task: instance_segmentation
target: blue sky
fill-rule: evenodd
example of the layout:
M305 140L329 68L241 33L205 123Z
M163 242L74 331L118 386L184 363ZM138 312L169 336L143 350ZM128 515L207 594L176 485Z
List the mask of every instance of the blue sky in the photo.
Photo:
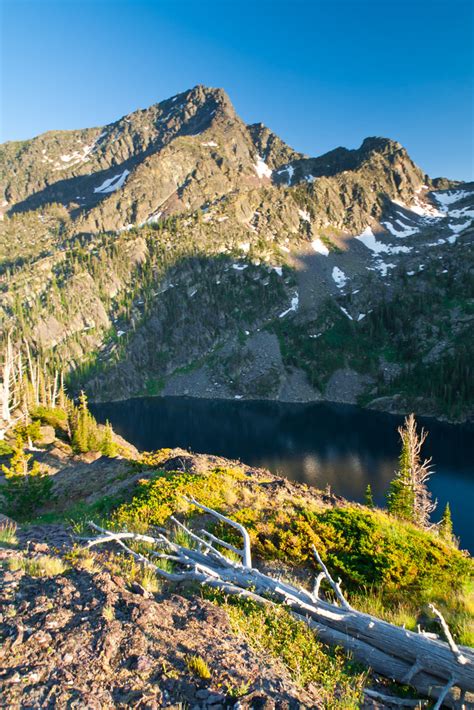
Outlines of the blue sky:
M392 137L404 144L415 161L432 176L443 175L460 179L474 179L474 147L473 0L355 0L179 0L0 0L2 13L1 98L0 141L24 139L50 129L65 129L101 125L200 83L226 88L240 116L247 122L262 121L295 148L314 156L338 146L356 147L368 134Z

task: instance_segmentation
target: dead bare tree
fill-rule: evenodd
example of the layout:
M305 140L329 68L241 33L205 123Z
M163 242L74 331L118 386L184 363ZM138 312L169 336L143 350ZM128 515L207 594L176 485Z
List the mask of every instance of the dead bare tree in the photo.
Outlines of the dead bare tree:
M65 396L63 376L57 369L51 374L44 362L42 367L39 359L34 357L27 341L20 345L15 347L12 341L12 334L8 332L2 358L0 388L0 441L19 422L23 420L27 421L31 408L40 404L54 408L59 400L64 404ZM26 351L26 366L24 368L22 348Z
M19 391L18 385L19 379L19 375L17 369L19 366L21 372L21 363L15 355L12 343L11 332L8 332L3 356L2 377L0 384L1 413L0 418L0 440L3 440L6 434L16 423L22 419L22 413L15 418L14 414L20 404Z
M432 501L430 492L427 484L429 479L433 472L433 468L431 462L431 458L422 460L421 455L421 450L423 445L426 440L428 434L423 427L418 435L414 414L412 413L405 419L405 434L408 440L408 445L410 453L410 465L414 491L414 511L415 523L424 528L430 527L430 515L435 510L437 503Z
M243 526L192 499L187 499L190 503L241 532L244 542L242 550L204 531L198 534L173 517L174 524L185 530L196 547L180 545L170 539L165 529L160 529L156 536L110 531L90 522L90 527L102 534L86 543L88 548L105 543L116 543L128 554L160 576L172 582L195 582L266 605L284 604L294 616L316 631L322 641L344 648L357 660L382 675L404 684L411 684L419 694L436 701L435 708L439 709L442 705L459 710L469 707L474 700L474 650L456 645L443 618L442 622L448 643L424 634L412 632L353 609L343 595L340 582L334 580L315 548L314 554L322 569L313 592L267 575L252 566L249 534ZM333 603L319 597L320 584L324 578L334 592L337 600ZM147 555L132 549L128 541L147 542L150 547ZM172 561L177 568L172 572L166 571L153 562L160 559ZM237 553L242 559L242 563L229 559L220 549ZM439 611L433 610L441 621Z
M388 506L390 511L399 517L406 519L425 529L431 528L430 517L431 513L435 510L437 502L432 500L428 485L428 481L433 472L431 458L422 460L421 451L427 437L427 432L422 428L419 435L417 431L417 425L413 412L406 418L403 426L398 429L402 444L402 448L399 460L400 466L395 478L391 483L388 499Z

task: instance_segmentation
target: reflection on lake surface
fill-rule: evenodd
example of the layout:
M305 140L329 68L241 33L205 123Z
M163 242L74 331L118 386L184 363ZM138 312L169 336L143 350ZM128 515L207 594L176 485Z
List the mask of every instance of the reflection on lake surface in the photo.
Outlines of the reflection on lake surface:
M355 501L363 501L365 487L370 483L377 503L383 504L388 485L396 470L399 445L397 429L403 418L348 406L325 403L291 404L274 402L211 400L184 398L145 398L90 405L99 421L110 420L115 430L141 450L178 447L238 459L249 465L265 467L292 480L323 488L329 484L334 492ZM472 427L449 425L430 420L422 422L430 433L424 449L425 456L432 456L435 469L429 485L434 497L438 499L438 509L433 516L437 520L448 499L451 505L456 535L461 537L462 546L474 551L474 527L471 520L474 485L474 431Z

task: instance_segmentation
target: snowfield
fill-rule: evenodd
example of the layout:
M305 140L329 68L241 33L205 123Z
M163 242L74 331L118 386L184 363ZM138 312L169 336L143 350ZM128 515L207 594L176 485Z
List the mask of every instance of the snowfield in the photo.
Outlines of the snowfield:
M415 234L420 231L414 227L410 227L402 222L401 220L397 219L394 223L387 221L381 223L392 235L400 238L404 238ZM396 225L397 223L399 226L398 228Z
M289 173L288 174L288 185L291 185L292 180L294 173L294 167L290 165L277 171L277 175L279 175L285 172Z

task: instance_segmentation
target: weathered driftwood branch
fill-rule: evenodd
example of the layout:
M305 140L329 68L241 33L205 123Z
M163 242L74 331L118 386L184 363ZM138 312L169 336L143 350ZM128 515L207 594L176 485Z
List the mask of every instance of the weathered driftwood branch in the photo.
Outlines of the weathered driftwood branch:
M449 646L455 657L460 664L464 665L467 661L466 657L462 654L459 648L455 642L453 638L448 625L440 611L433 604L429 604L429 607L433 612L439 621L446 637Z
M364 689L364 694L369 698L400 707L409 707L418 708L426 706L429 701L425 699L418 699L402 698L395 696L390 696L371 689Z
M417 673L423 669L423 664L418 661L417 660L409 670L406 675L403 679L403 683L409 685Z
M325 578L325 576L324 572L320 572L315 580L312 594L316 602L319 598L319 594L320 586L322 582Z
M434 710L440 710L442 707L444 700L453 686L454 686L456 682L454 678L452 678L446 685L443 689L441 693L439 695L436 703L433 709Z
M251 547L250 538L248 532L244 526L224 516L216 511L201 504L191 497L183 496L188 502L211 515L222 522L231 526L238 530L241 534L243 539L243 565L248 568L252 568L251 553Z
M336 583L332 578L326 566L323 562L315 546L312 544L312 549L317 561L321 567L323 572L324 576L327 580L334 591L343 608L348 610L352 610L352 608L347 601L343 595L340 587L341 579Z
M209 532L201 528L200 533L213 542L223 547L237 555L243 558L243 551L226 542L215 536Z
M380 674L402 683L409 683L422 695L436 700L438 709L444 704L449 707L461 709L474 700L474 650L456 646L446 623L438 611L431 607L441 622L449 643L412 632L353 609L342 594L339 582L335 582L315 547L313 551L322 571L318 576L312 593L284 581L275 579L251 567L250 539L244 527L192 499L187 500L214 517L239 529L244 539L244 550L239 550L204 530L198 535L176 518L172 518L173 523L185 531L197 545L196 549L180 545L169 539L166 532L159 532L157 537L126 532L112 532L90 522L91 527L103 535L88 542L87 547L112 542L118 544L129 554L167 580L175 582L193 581L222 591L227 594L251 599L260 604L285 604L293 615L316 631L322 641L342 647L356 659ZM171 560L175 565L175 571L169 572L152 562L147 556L131 549L123 540L134 540L156 547L147 552L152 558ZM327 580L334 591L340 605L319 599L319 588L323 579ZM243 558L243 565L226 557L216 546L230 550ZM469 698L465 706L462 698L467 694Z

